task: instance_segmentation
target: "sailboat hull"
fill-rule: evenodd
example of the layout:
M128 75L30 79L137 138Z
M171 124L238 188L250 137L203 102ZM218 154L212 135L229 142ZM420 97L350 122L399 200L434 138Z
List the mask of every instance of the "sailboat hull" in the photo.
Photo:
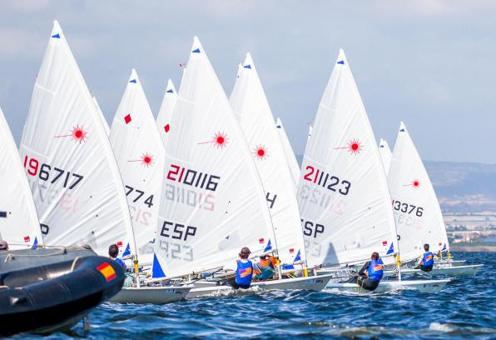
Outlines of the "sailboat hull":
M277 280L269 281L264 281L256 282L252 283L252 287L257 287L261 290L299 290L316 291L320 291L325 288L328 283L332 277L332 275L318 275L320 276L305 277L293 278Z
M336 291L363 294L385 293L386 292L404 290L414 290L426 293L435 293L442 290L450 280L448 279L441 280L413 280L391 281L382 281L375 291L369 291L362 288L355 283L351 283L329 282L326 287L326 291Z
M474 276L483 266L483 264L478 264L476 265L464 265L448 266L444 266L434 267L431 272L424 272L419 269L410 268L402 269L402 275L413 275L425 277L430 277L438 275L453 277ZM396 271L387 271L385 274L388 276L396 276Z
M165 304L184 300L193 286L163 287L148 287L125 287L109 301L116 303L151 304Z

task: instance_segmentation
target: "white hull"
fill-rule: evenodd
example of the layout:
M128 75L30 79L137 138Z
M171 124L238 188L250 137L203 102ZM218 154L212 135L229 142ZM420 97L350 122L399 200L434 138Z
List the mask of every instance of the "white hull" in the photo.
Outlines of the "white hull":
M426 293L434 293L442 290L450 280L448 279L441 280L413 280L391 281L381 281L378 287L373 291L369 291L362 288L355 283L349 283L329 282L326 287L326 290L334 291L347 292L362 294L380 293L403 290L415 290Z
M221 285L223 286L214 286L196 287L190 290L186 297L188 299L204 297L216 297L236 295L248 295L255 294L258 290L257 288L241 289L236 290L229 286Z
M141 288L133 287L123 287L121 291L110 300L111 302L118 303L152 304L164 304L184 300L189 292L192 288L192 286L166 287L144 287L139 287Z
M252 283L252 287L257 287L261 290L301 290L320 291L325 288L332 276L333 275L319 275L321 276L304 277L285 279L269 281L265 281L257 282Z
M483 266L481 263L476 265L466 265L448 266L444 266L434 267L431 272L424 272L419 269L410 268L406 268L401 270L402 275L416 275L425 277L429 277L439 275L454 277L470 276L474 276L479 270ZM385 274L387 276L396 276L396 271L386 271Z
M213 296L245 295L252 294L256 294L257 292L273 290L296 290L319 291L325 288L326 285L332 277L331 275L321 275L323 276L304 277L276 280L253 282L250 289L234 289L230 286L224 285L216 285L215 282L209 282L201 281L195 284L194 288L191 289L187 296L188 299L193 298Z

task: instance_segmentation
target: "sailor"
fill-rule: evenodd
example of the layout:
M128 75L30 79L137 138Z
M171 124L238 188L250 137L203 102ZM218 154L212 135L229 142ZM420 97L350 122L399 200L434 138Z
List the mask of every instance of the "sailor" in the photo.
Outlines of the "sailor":
M434 255L433 253L429 251L429 244L424 244L424 251L425 251L419 263L415 268L416 269L420 269L423 271L428 272L432 271L432 270L434 263Z
M278 259L273 256L269 254L266 254L261 256L259 261L255 266L255 270L256 274L255 279L261 281L270 279L274 276L275 272L275 268L278 262L277 260Z
M3 240L0 240L0 251L8 251L9 249L9 247L7 241Z
M358 285L364 289L371 291L375 290L378 286L383 276L384 265L382 260L377 252L373 252L371 256L371 260L366 262L359 272L359 276L357 280Z
M125 273L127 268L126 265L122 259L118 258L119 250L117 245L116 244L112 244L109 248L109 254L110 258L120 265Z
M253 276L253 263L248 259L251 253L248 247L243 247L239 254L239 258L237 261L237 263L234 280L228 282L236 289L240 289L238 288L246 289L250 288L251 283Z

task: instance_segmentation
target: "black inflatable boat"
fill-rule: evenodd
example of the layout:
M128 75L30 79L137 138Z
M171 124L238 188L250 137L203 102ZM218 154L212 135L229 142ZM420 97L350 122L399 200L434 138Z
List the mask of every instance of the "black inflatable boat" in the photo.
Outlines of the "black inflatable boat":
M69 251L60 249L56 252L47 249L35 254L39 250L27 251L13 251L0 254L0 337L28 331L46 333L72 326L93 308L118 293L122 287L125 276L120 266L108 258L97 256L91 251L83 249Z

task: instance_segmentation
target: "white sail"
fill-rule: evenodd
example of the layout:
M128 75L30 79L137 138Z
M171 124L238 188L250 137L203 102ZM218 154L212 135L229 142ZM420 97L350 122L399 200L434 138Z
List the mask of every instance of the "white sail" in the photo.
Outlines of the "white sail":
M165 179L163 188L153 270L154 276L177 276L221 266L234 266L241 247L248 246L254 255L270 248L274 241L269 212L262 186L250 151L230 106L228 100L199 40L195 37L189 60L184 71L177 101L170 125L170 131L176 131L175 135L171 134L166 144Z
M290 142L282 122L280 118L277 118L276 122L276 126L284 152L286 158L286 162L290 171L294 184L295 190L300 176L300 168L293 149Z
M341 50L313 123L313 128L305 152L299 186L298 194L302 224L306 242L307 260L310 265L329 265L355 262L368 259L373 251L377 251L384 255L392 253L397 249L395 228L387 182L372 129L354 79L343 51Z
M0 109L0 186L1 190L0 199L0 240L4 240L8 242L10 249L18 249L34 247L43 243L38 219L35 206L27 180L22 165L16 145L1 108Z
M379 144L379 151L386 175L388 175L390 169L392 156L392 153L390 149L389 145L387 141L381 138Z
M171 124L170 126L171 119L177 100L177 93L173 83L171 79L169 79L167 85L161 105L157 117L156 122L159 133L162 141L164 145L171 135L173 135L178 131L171 131Z
M448 250L449 246L444 222L440 207L434 189L418 152L404 124L401 123L397 138L394 147L388 181L393 204L393 208L399 237L399 243L402 261L406 261L417 258L423 251L423 244L428 243L434 252L444 249Z
M113 120L111 128L110 139L116 160L124 183L138 251L142 263L151 262L153 254L153 241L155 236L157 225L161 191L163 180L164 148L157 130L155 120L136 71L133 68L124 93ZM147 255L144 261L143 255Z
M111 147L99 114L59 24L55 21L50 39L33 91L28 117L25 124L20 149L33 196L37 209L45 244L66 246L84 243L89 244L98 254L106 255L109 245L115 243L126 243L132 232L131 222L123 185Z
M104 127L106 134L109 135L110 133L110 128L107 121L106 120L102 110L95 96L92 97L92 98L95 104L97 110L99 114L102 124Z
M277 242L278 254L283 263L290 263L304 261L304 244L301 224L295 192L292 188L293 180L286 163L286 157L277 130L274 125L274 119L255 66L250 54L247 55L238 74L230 99L231 105L250 147L251 154L256 166L262 182L270 212Z

